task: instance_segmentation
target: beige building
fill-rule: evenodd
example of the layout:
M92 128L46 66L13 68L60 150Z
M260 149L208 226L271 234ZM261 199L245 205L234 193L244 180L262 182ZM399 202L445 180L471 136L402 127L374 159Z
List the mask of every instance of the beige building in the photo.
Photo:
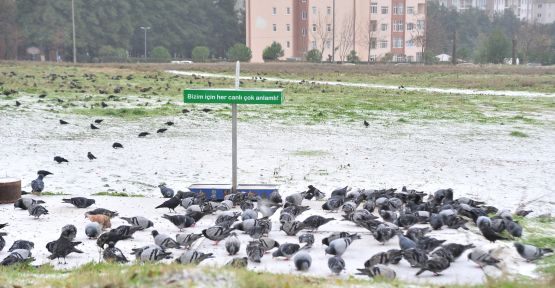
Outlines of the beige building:
M292 59L303 60L306 52L312 49L317 49L322 52L323 61L347 61L347 56L354 50L361 61L376 61L415 62L421 59L425 27L425 0L246 0L245 7L246 12L247 46L251 48L253 56L251 62L262 62L262 51L274 41L282 44L284 55L281 60Z
M496 13L504 13L505 10L512 10L515 15L522 21L533 22L548 24L555 22L555 0L436 0L437 2L446 7L459 11L463 11L468 9L475 8L487 11L490 16Z

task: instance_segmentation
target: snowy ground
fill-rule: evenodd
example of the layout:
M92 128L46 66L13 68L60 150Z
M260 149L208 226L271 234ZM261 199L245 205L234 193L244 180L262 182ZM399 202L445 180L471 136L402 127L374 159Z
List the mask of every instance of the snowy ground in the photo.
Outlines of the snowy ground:
M339 186L376 189L402 186L427 192L450 187L454 189L455 197L468 196L485 201L500 208L514 209L522 203L535 214L555 213L555 130L546 127L532 126L526 128L527 138L511 137L510 126L465 124L437 121L383 125L374 122L369 128L356 124L289 126L268 122L239 124L239 183L278 183L284 195L305 190L310 183L326 193ZM146 198L94 197L98 203L90 208L100 207L117 210L122 216L144 215L154 221L156 230L174 236L179 230L161 217L167 210L153 210L161 201L157 185L163 181L176 190L184 190L192 183L228 183L231 172L231 124L199 111L180 117L153 118L135 121L105 118L100 130L90 130L89 125L93 119L81 116L59 115L40 110L33 112L28 111L0 110L0 177L22 178L23 190L30 190L29 184L40 168L55 173L45 178L46 191L67 193L76 196L85 196L102 191L115 191L146 195ZM83 229L87 221L83 216L84 211L61 203L62 196L42 196L50 213L39 220L33 220L26 211L14 210L12 205L0 205L0 223L9 222L6 250L17 238L35 241L35 264L57 262L47 260L46 242L57 239L61 226L74 223L79 229L77 239L85 243L79 247L87 254L69 256L67 268L98 259L98 250L93 240L86 239ZM396 238L382 247L366 231L346 222L334 221L321 228L311 252L313 263L308 275L330 276L321 241L331 231L357 231L363 234L363 239L355 242L346 252L347 272L340 277L351 275L374 253L398 247ZM418 278L405 260L394 268L400 278L412 281L440 283L481 283L485 274L500 275L496 269L479 269L463 256L439 277L432 277L428 271ZM443 230L432 233L434 237L463 244L471 243L488 248L500 248L506 272L533 275L534 266L521 260L509 242L491 245L474 231ZM251 265L251 269L283 273L294 272L292 261L272 260L271 255L265 255L260 265ZM198 250L215 253L217 257L201 264L210 265L228 262L223 243L213 247L210 240L198 244ZM153 242L149 230L136 233L135 239L118 243L118 247L128 254L132 248ZM269 236L281 242L297 242L297 237L289 237L279 230L278 212L273 219L273 230ZM186 233L197 232L212 224L217 216L207 216ZM313 209L300 216L300 221L314 213L322 214L320 202L307 202ZM164 134L153 133L169 120L177 123ZM70 164L56 164L52 159L57 155L67 158ZM147 131L155 134L143 139L137 138L137 133ZM117 151L110 147L115 140L126 147ZM240 256L245 256L246 236L240 235L243 241ZM98 157L90 162L86 157L88 150ZM63 126L57 124L60 117L72 124ZM114 218L113 228L125 222ZM0 258L6 257L6 251L1 251ZM331 214L339 220L340 214ZM173 251L177 257L181 252Z

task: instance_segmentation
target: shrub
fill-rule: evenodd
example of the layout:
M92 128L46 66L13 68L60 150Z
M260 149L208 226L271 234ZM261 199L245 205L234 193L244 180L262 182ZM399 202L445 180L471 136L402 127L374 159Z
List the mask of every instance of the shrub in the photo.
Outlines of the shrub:
M321 52L317 49L313 49L309 51L308 51L306 55L306 60L310 62L317 63L321 62L322 58L322 56Z
M210 52L209 48L204 46L196 46L192 51L192 60L196 62L205 62L208 60Z
M229 49L227 53L227 57L229 61L235 61L248 62L251 60L252 56L252 52L250 48L249 48L245 45L241 43L237 43Z
M263 51L263 60L266 61L272 61L276 60L280 57L284 56L284 52L282 48L281 44L278 43L274 41L270 46L266 47Z
M360 60L355 50L352 50L347 56L347 62L352 63L358 63Z
M156 46L158 47L153 48L151 52L151 58L159 60L169 60L171 59L171 55L167 49L165 47L161 46Z

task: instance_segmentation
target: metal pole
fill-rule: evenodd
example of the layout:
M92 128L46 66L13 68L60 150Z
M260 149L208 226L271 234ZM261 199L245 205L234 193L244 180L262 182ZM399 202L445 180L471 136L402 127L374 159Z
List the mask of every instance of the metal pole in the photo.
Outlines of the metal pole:
M237 104L233 103L232 106L232 193L235 193L237 190ZM235 85L235 89L239 89L240 83L240 63L238 60L236 63L236 72Z
M75 29L74 4L74 0L72 0L71 5L72 3L72 25L73 43L73 62L74 64L77 62L76 53L76 46L75 33Z

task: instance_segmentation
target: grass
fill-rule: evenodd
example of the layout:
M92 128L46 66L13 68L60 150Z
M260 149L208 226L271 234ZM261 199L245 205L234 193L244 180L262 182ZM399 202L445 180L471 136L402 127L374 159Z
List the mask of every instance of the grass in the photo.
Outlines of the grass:
M528 135L523 132L519 131L512 131L511 133L510 131L510 136L519 137L523 138L530 137Z
M96 196L103 196L120 197L145 197L144 195L140 194L134 194L122 192L114 192L102 191L104 192L99 192L91 194L91 195Z
M312 157L317 157L326 155L328 152L321 150L298 150L291 153L291 154L295 156Z
M135 107L130 108L96 108L86 109L78 108L71 110L72 113L77 114L88 116L109 117L115 117L129 119L135 119L144 117L163 116L170 116L178 114L180 110L174 107L159 107L151 108Z
M65 196L70 195L72 194L68 194L63 192L53 192L47 191L49 192L43 192L39 195L44 196Z

